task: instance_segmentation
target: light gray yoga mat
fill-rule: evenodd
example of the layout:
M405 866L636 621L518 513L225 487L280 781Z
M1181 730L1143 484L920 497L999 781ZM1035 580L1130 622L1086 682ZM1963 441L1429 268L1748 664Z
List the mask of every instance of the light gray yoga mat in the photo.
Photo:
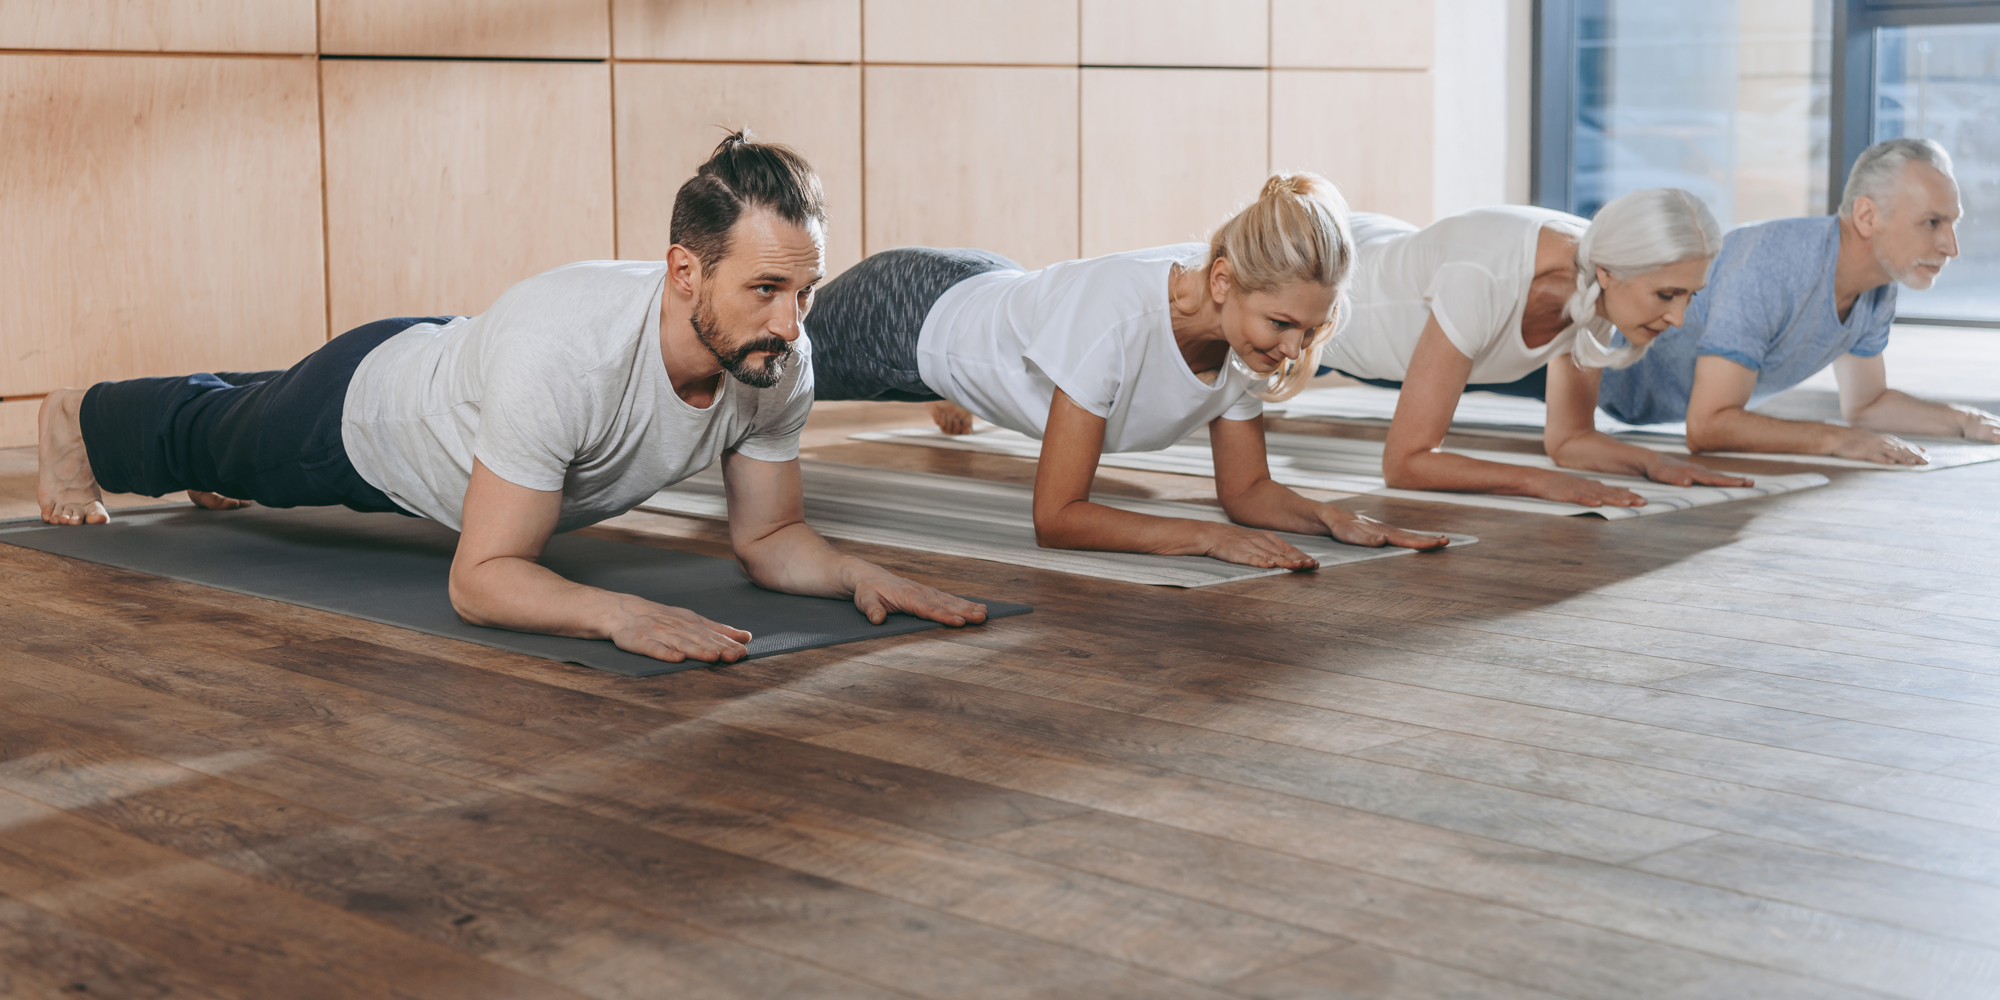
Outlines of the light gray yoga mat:
M618 649L609 641L521 633L464 624L450 605L446 585L457 534L432 521L393 514L361 514L340 507L211 511L183 507L114 513L110 525L55 527L33 519L0 522L0 542L354 617L634 677L649 676L702 666L700 662L667 663ZM871 625L850 601L781 594L754 587L732 560L576 535L559 535L551 540L540 562L568 579L686 609L751 632L750 658L942 627L907 615L892 615L882 626ZM1029 606L986 600L990 618L1029 612Z
M1399 396L1398 390L1372 386L1341 386L1308 390L1292 399L1266 408L1290 419L1374 426L1389 425ZM1480 392L1462 394L1450 428L1456 433L1541 441L1545 427L1546 406L1539 400ZM1702 457L1748 458L1880 471L1928 472L2000 460L2000 446L1909 436L1905 438L1925 449L1930 461L1925 466L1893 465L1819 455L1733 452L1711 453ZM1595 413L1596 429L1633 444L1665 453L1688 454L1685 424L1629 425L1597 409ZM1787 419L1822 419L1777 410L1782 394L1759 409Z
M973 558L1132 583L1192 587L1281 574L1287 570L1244 566L1206 557L1045 549L1036 544L1032 520L1032 488L1017 485L897 470L801 460L807 521L824 536ZM642 505L642 509L717 519L727 518L721 474L714 468L663 491ZM1280 536L1320 561L1322 567L1416 553L1411 549L1349 546L1325 537L1284 533ZM1228 522L1221 510L1188 504L1099 496L1093 501L1142 514ZM1456 546L1476 542L1471 536L1449 535Z
M1649 500L1645 506L1595 508L1528 497L1390 489L1381 477L1381 442L1268 432L1266 444L1272 479L1289 486L1562 516L1593 515L1611 519L1639 517L1736 500L1773 495L1827 484L1829 480L1818 472L1756 477L1754 487L1671 486L1636 478L1589 473L1579 474L1633 491ZM851 434L854 439L1006 455L1034 459L1038 457L1041 443L1011 430L994 429L953 436L922 428ZM1107 454L1100 459L1102 465L1146 471L1213 477L1212 456L1205 437L1199 434L1161 451ZM1491 461L1555 470L1554 462L1540 455L1452 448L1450 452Z

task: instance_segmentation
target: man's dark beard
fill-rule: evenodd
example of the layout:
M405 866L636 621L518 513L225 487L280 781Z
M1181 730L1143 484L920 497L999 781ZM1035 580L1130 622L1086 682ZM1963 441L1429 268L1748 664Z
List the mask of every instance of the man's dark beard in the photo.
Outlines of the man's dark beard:
M689 320L699 341L716 359L724 371L740 382L754 388L770 388L782 380L793 354L792 346L781 338L771 334L738 347L725 356L712 333L720 324L705 295L698 298ZM772 353L762 366L753 367L747 363L749 355L760 351Z

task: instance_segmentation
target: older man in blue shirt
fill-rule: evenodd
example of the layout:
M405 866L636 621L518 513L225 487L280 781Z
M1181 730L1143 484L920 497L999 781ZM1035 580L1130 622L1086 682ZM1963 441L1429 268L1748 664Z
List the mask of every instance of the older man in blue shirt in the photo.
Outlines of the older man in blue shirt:
M1604 373L1599 406L1629 424L1687 421L1689 450L1819 454L1891 464L1923 464L1923 450L1892 435L1899 433L2000 443L2000 418L1972 407L1928 401L1888 388L1882 356L1894 317L1897 283L1919 290L1929 288L1949 259L1958 255L1954 226L1961 213L1949 155L1931 140L1895 139L1868 148L1852 167L1837 216L1777 220L1744 226L1729 233L1682 325L1659 336L1644 357L1629 367ZM1834 367L1845 425L1778 419L1753 412L1748 408L1809 378L1829 364Z

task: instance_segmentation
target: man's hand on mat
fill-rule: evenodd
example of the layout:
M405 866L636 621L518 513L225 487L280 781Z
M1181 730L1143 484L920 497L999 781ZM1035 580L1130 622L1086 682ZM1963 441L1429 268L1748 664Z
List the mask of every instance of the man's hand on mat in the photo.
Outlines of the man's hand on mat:
M616 619L610 630L610 638L620 649L668 662L680 662L691 659L706 662L734 663L747 656L747 644L752 638L752 633L709 620L686 609L663 605L626 595L620 598Z
M1206 544L1202 554L1231 563L1268 568L1279 568L1296 571L1310 570L1319 567L1317 560L1277 536L1274 532L1218 523L1205 523L1203 529Z
M854 589L854 605L874 624L882 624L891 612L900 612L953 627L983 623L988 613L985 606L898 576L872 566L876 571L861 578Z
M1444 536L1410 531L1392 526L1361 514L1354 513L1330 504L1321 504L1320 518L1328 528L1333 538L1346 544L1370 547L1381 547L1386 545L1423 550L1442 548L1449 544L1450 539Z
M1852 428L1832 453L1836 457L1873 462L1888 465L1917 465L1928 464L1928 457L1922 448L1894 436Z
M1548 500L1591 507L1608 506L1634 507L1646 505L1645 499L1632 491L1602 483L1598 481L1561 473L1550 473L1537 480L1532 495Z
M1666 456L1660 456L1649 461L1645 469L1645 475L1650 480L1668 485L1683 486L1702 485L1732 487L1745 487L1754 485L1753 479L1717 471L1698 464L1683 461Z

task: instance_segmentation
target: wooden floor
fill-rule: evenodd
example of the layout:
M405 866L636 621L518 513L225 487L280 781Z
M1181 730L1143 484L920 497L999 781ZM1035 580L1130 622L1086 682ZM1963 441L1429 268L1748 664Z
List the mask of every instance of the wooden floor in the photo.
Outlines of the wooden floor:
M1181 592L858 545L841 547L953 590L1035 603L1037 612L976 630L897 637L638 681L0 545L0 994L7 997L448 998L578 997L1295 998L1932 998L2000 995L2000 464L1922 475L1834 471L1832 486L1783 497L1614 523L1379 500L1352 505L1403 523L1482 536L1466 550ZM920 419L914 408L825 407L815 416L809 455L1024 481L1022 462L841 440L849 429ZM634 513L594 532L723 554L715 524ZM0 514L32 511L32 455L0 454ZM1198 498L1205 481L1117 473L1107 490Z

